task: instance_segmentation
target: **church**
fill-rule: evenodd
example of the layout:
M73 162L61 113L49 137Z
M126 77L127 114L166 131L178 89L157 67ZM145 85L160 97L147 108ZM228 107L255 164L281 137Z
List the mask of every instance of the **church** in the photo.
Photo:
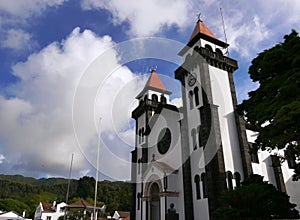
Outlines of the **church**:
M172 219L201 220L216 219L214 212L219 206L218 198L225 190L231 190L240 185L244 178L253 173L264 176L264 180L268 181L276 186L280 190L286 192L291 198L291 202L296 203L300 208L300 184L291 180L293 172L288 162L280 163L278 157L267 152L252 153L251 145L255 140L256 133L246 130L244 121L236 112L237 101L233 77L233 73L238 67L237 61L228 57L228 44L218 39L201 20L198 20L187 44L179 53L183 61L182 65L175 71L175 78L180 81L182 90L182 107L178 108L170 102L170 92L163 84L155 70L153 70L144 88L136 97L139 103L132 115L136 122L135 148L132 152L132 160L131 175L133 186L132 209L132 218L138 220L165 220Z

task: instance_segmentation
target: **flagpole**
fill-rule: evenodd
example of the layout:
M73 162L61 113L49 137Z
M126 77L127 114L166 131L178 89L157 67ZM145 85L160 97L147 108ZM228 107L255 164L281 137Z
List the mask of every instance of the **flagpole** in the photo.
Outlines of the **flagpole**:
M74 153L72 153L71 162L69 172L69 176L67 189L66 198L66 202L65 202L66 204L64 212L64 220L66 219L66 210L67 212L66 208L67 209L69 194L70 184L71 178L72 168Z
M96 170L96 174L95 187L94 204L93 216L95 220L97 219L96 210L97 193L98 183L99 164L99 156L100 150L101 134L101 116L99 119L98 137L98 139L97 153Z

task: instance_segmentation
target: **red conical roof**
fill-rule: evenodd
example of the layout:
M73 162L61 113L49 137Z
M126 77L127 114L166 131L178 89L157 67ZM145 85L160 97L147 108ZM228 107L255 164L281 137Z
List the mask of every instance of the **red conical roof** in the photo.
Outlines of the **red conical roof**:
M166 88L160 79L155 70L152 70L151 74L146 84L146 86L158 89L165 91L166 89Z
M198 33L200 33L215 39L217 39L216 37L203 22L204 21L198 20L196 25L191 36L189 40L190 42L196 35L197 37Z

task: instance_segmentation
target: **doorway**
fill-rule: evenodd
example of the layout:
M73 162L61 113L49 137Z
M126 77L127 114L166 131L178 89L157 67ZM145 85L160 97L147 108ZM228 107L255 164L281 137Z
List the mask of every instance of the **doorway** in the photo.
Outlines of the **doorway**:
M160 200L159 191L159 187L157 183L153 183L151 186L150 193L151 198L150 199L150 220L160 220Z

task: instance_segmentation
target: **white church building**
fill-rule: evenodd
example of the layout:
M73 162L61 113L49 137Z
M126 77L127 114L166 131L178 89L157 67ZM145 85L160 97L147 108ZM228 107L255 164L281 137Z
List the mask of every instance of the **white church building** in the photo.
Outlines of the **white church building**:
M175 71L175 77L182 84L182 96L183 106L179 109L170 103L169 97L171 92L166 89L155 70L153 70L144 88L136 97L139 101L138 107L131 113L136 122L136 143L135 148L132 152L132 168L131 173L133 185L132 217L137 220L166 220L170 219L191 220L201 220L216 219L212 211L219 207L218 199L224 191L239 186L243 179L253 173L263 175L264 179L275 185L278 189L287 193L290 197L291 202L297 204L298 211L300 207L300 182L292 182L293 169L290 162L279 163L278 157L267 152L258 152L258 154L250 154L251 142L253 143L256 137L254 132L246 131L245 123L236 112L237 101L233 77L233 73L238 67L237 61L227 57L227 50L228 44L218 39L200 19L199 19L187 44L179 53L183 60L183 64Z

